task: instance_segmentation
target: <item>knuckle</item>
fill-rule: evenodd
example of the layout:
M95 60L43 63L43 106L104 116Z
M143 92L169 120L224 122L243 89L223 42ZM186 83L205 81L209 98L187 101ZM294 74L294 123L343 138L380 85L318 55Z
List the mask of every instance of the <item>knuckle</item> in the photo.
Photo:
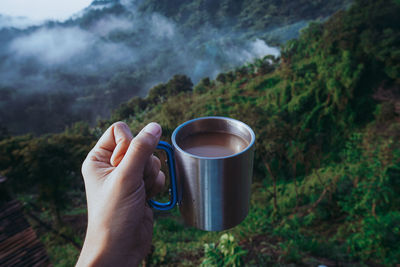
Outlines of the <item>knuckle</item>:
M160 171L157 178L157 181L156 181L159 186L162 187L164 186L165 182L165 174L161 171Z
M154 142L153 138L150 134L144 133L147 136L141 136L141 138L135 138L133 142L132 141L133 150L138 153L147 153L153 150Z
M119 121L117 123L116 121L113 125L114 128L124 129L129 128L127 124L125 122Z
M159 158L153 155L152 158L153 158L152 162L153 160L153 168L154 168L158 171L160 170L161 166L161 162Z
M82 164L81 168L81 172L83 176L83 178L90 173L93 168L93 164L97 161L100 161L102 156L96 148L93 148L88 154Z
M123 122L117 122L113 124L114 129L114 133L116 140L117 143L121 143L124 145L128 145L132 138L130 130L127 124Z

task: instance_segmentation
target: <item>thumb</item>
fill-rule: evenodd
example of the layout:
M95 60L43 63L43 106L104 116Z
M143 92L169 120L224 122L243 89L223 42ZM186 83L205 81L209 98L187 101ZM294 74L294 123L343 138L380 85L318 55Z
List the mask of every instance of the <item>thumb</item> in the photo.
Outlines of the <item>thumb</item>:
M134 176L136 180L137 179L142 179L145 166L148 160L155 150L160 138L162 130L160 125L154 122L152 122L145 126L136 137L132 140L126 153L124 157L120 163L118 167L122 177L130 177Z

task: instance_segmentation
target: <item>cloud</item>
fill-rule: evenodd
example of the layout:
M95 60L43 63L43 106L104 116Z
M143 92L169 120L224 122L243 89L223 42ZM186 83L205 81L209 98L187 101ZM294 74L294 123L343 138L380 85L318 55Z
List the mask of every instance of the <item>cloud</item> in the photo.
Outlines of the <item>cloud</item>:
M110 33L116 30L124 30L128 29L127 21L114 18L103 20L94 27L99 30L106 21L110 21L109 25L104 27L104 31L96 32L96 30L91 32L77 27L68 27L42 28L33 32L28 35L19 37L13 40L9 46L9 52L13 54L13 60L18 65L23 64L20 60L34 60L47 68L56 67L67 72L84 73L92 73L97 74L98 71L105 68L112 68L119 64L122 68L126 63L135 62L137 58L134 50L123 43L114 42L106 39L101 38L106 32Z
M193 42L192 36L184 36L174 22L162 15L155 13L145 16L139 16L137 12L130 16L122 15L108 15L97 20L86 29L75 26L68 26L61 24L54 27L42 27L28 34L15 39L8 45L14 61L19 66L18 60L34 60L48 68L56 67L62 71L71 73L92 74L102 73L107 70L112 72L127 66L139 66L153 74L142 78L146 85L164 82L176 73L182 73L190 76L195 83L205 76L214 77L221 72L269 54L279 56L279 49L270 47L262 40L244 41L239 37L220 29L208 27L193 35L200 35L204 43ZM133 8L130 12L136 12Z
M278 48L268 46L263 40L259 39L255 39L254 41L249 41L244 44L238 45L233 44L230 45L224 44L224 53L226 57L231 59L230 60L234 63L232 64L241 65L245 63L251 62L258 58L261 58L267 55L272 55L276 57L280 55L280 52Z
M7 28L25 29L34 26L42 24L44 22L41 20L37 20L19 16L18 17L2 15L0 13L0 29Z
M157 13L153 13L151 17L151 22L150 29L151 27L153 33L158 37L171 39L175 34L175 24L165 17Z
M251 43L250 44L250 50L251 60L262 57L266 55L271 55L275 57L278 57L280 54L280 52L278 48L268 46L263 40L257 39Z
M12 41L10 45L10 51L20 58L35 58L42 63L48 65L61 65L67 63L75 57L78 57L82 55L93 46L95 39L91 34L77 27L67 28L57 27L52 29L42 28L26 36L19 37Z
M134 26L132 22L132 21L127 18L112 16L108 16L106 17L101 19L92 26L91 25L90 31L100 36L106 36L115 31L125 32L133 30Z
M100 67L105 67L111 64L118 64L121 68L126 64L135 62L139 59L137 51L136 51L129 47L123 44L116 43L110 42L102 42L97 44L97 53L93 56L97 57L98 61Z

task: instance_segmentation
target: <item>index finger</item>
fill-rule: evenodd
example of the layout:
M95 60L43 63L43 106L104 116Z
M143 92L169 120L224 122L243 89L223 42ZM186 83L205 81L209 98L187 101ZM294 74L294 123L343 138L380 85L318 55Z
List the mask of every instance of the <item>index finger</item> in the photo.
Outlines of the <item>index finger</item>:
M122 122L117 122L110 126L104 133L94 147L89 153L84 163L84 167L92 162L100 162L105 164L110 167L115 165L119 159L116 154L124 154L130 142L133 138L128 126ZM117 150L121 153L113 153ZM120 146L118 150L118 145ZM114 159L114 164L112 164L113 162Z
M123 122L116 122L107 129L106 131L100 138L93 149L94 150L104 150L108 151L112 153L114 150L117 144L118 143L123 140L127 139L131 140L133 137L128 126Z

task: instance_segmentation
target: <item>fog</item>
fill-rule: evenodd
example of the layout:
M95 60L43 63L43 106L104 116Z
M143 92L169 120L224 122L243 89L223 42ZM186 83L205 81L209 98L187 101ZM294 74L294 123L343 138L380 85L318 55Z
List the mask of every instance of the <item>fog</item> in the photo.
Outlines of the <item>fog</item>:
M9 48L9 52L14 54L14 59L22 60L26 60L33 58L37 61L47 66L56 66L64 64L74 57L84 56L84 53L95 44L95 37L77 27L65 28L58 27L51 29L40 29L28 35L17 38L10 43Z
M94 23L85 29L78 26L68 27L61 25L53 27L41 27L28 34L16 38L10 42L7 49L8 57L7 68L17 70L28 62L43 68L33 72L34 76L41 75L41 70L47 72L49 68L57 68L61 71L71 73L88 74L109 73L127 66L138 67L134 64L152 65L151 59L159 56L164 57L168 56L175 63L159 62L167 64L160 66L163 71L144 80L147 87L164 81L178 72L188 75L195 82L205 76L215 77L217 73L253 60L268 54L279 56L278 49L270 47L261 40L257 39L245 42L238 40L215 29L207 31L210 36L203 38L210 41L198 44L184 37L173 23L166 18L158 14L152 14L150 17L130 20L125 17L107 16ZM25 72L22 78L17 73L10 75L20 82L32 73ZM41 88L48 89L49 81L43 81ZM122 36L124 41L114 40L117 36ZM149 88L143 88L144 92Z
M92 6L64 22L46 22L39 26L27 26L11 29L12 21L0 20L0 27L4 28L0 33L0 93L9 97L0 100L0 123L17 132L30 131L29 127L22 130L9 121L13 119L10 109L24 110L26 102L17 96L30 97L33 102L37 94L44 95L58 93L67 94L69 101L65 101L61 111L67 119L54 129L48 128L44 130L61 130L64 126L77 118L92 121L108 114L118 103L126 101L134 95L145 96L150 88L158 83L165 82L176 74L184 74L190 77L195 84L203 77L215 78L217 74L269 54L279 57L279 49L268 46L261 38L246 39L239 33L234 33L226 29L218 29L208 26L190 34L183 33L174 22L157 13L143 15L136 12L135 5L131 3L121 12L113 12L109 4ZM114 90L112 85L122 75L132 81L132 88L123 88L121 92L115 92L111 100L107 102L106 91ZM85 116L78 117L80 107L85 107ZM9 34L13 38L1 38L5 34ZM36 125L33 131L42 132ZM54 112L50 109L38 113ZM25 119L31 119L29 113Z
M25 29L32 26L39 25L43 23L43 20L36 20L25 17L19 16L9 16L0 14L0 30L4 28L8 28Z

